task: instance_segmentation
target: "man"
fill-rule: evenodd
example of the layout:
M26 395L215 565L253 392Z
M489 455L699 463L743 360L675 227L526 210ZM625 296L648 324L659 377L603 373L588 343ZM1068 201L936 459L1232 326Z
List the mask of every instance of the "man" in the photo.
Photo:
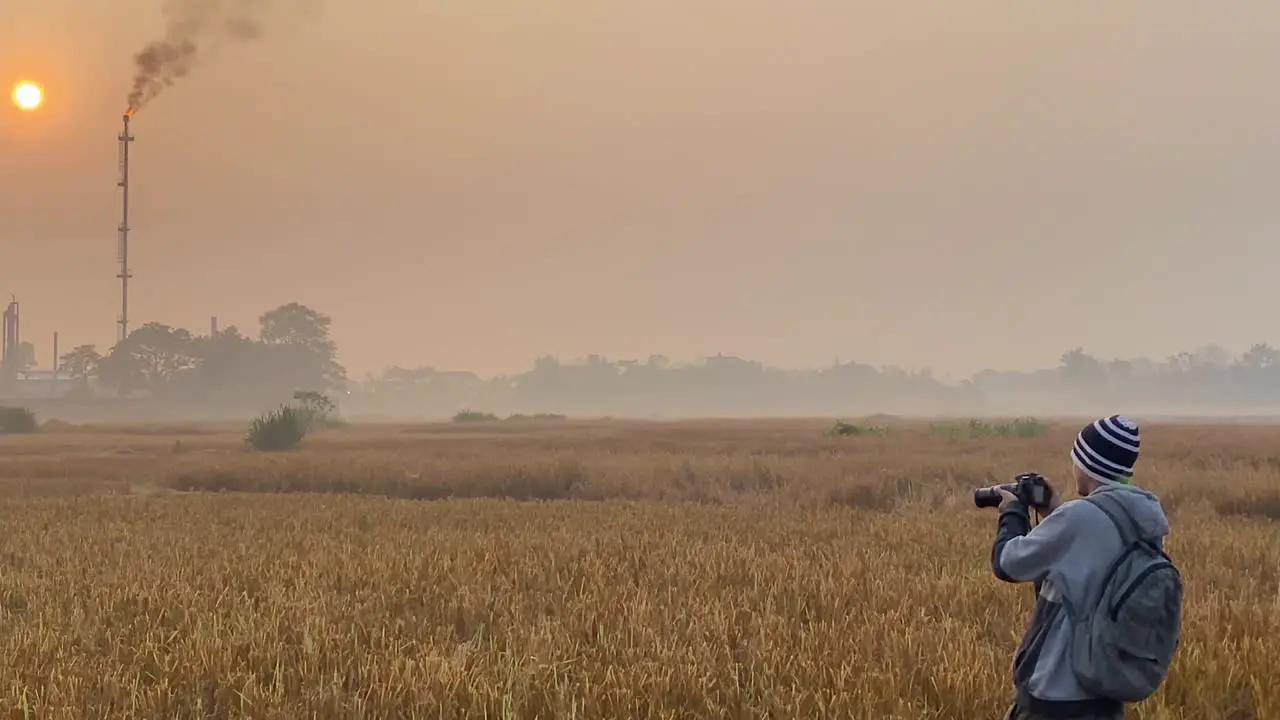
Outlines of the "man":
M1116 720L1124 717L1124 704L1110 699L1090 697L1078 684L1070 662L1071 623L1066 607L1084 607L1087 598L1099 588L1111 564L1124 549L1119 531L1103 510L1082 498L1063 503L1058 492L1052 489L1046 517L1032 530L1028 510L1013 493L994 487L1002 496L997 534L990 557L995 575L1008 583L1035 582L1038 601L1014 659L1015 700L1005 720L1040 720L1054 718ZM1157 538L1161 546L1170 526L1156 496L1131 484L1140 446L1139 427L1124 416L1115 415L1092 422L1080 431L1070 452L1076 491L1082 496L1109 494L1120 500L1143 535Z

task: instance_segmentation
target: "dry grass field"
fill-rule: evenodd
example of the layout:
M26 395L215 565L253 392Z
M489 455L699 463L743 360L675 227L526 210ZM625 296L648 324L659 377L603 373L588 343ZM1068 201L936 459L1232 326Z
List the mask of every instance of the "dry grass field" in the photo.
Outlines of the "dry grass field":
M1008 703L1010 657L1032 604L1031 589L998 582L987 565L996 513L973 508L970 490L1028 469L1064 478L1075 422L1034 438L945 436L914 424L862 437L825 437L826 423L789 421L641 423L569 421L404 427L351 426L309 437L299 452L249 454L236 428L70 428L0 442L0 718L997 718ZM1163 692L1130 713L1146 720L1280 717L1280 426L1146 426L1139 481L1161 493L1175 528L1168 544L1188 582L1183 648Z

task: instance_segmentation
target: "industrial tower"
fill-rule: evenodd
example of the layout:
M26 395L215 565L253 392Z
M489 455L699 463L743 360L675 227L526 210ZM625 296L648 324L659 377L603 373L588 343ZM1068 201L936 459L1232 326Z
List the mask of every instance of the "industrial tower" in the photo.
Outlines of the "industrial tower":
M123 116L123 132L118 136L119 144L119 176L118 185L122 190L122 218L118 228L118 254L119 270L117 276L121 282L121 309L118 321L119 328L118 341L124 341L128 335L128 286L131 275L128 263L129 201L129 144L135 139L130 135L129 126L133 110L131 107Z

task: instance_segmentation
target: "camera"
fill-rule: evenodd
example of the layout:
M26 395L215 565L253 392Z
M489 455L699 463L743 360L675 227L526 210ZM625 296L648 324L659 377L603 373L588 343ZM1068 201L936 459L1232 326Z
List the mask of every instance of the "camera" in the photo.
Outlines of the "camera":
M1023 505L1038 510L1044 510L1048 506L1052 493L1045 479L1037 473L1025 473L1016 476L1013 483L997 486L1014 494ZM977 508L989 508L998 507L1002 499L1000 493L994 488L981 488L974 491L974 503Z

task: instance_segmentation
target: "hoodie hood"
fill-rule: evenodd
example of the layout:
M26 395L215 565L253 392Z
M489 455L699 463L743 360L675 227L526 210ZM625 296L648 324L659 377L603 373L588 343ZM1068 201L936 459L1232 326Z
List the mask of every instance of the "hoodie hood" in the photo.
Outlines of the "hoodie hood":
M1110 495L1122 503L1144 535L1163 538L1170 533L1169 521L1156 495L1146 490L1130 484L1105 484L1092 492L1090 496Z

